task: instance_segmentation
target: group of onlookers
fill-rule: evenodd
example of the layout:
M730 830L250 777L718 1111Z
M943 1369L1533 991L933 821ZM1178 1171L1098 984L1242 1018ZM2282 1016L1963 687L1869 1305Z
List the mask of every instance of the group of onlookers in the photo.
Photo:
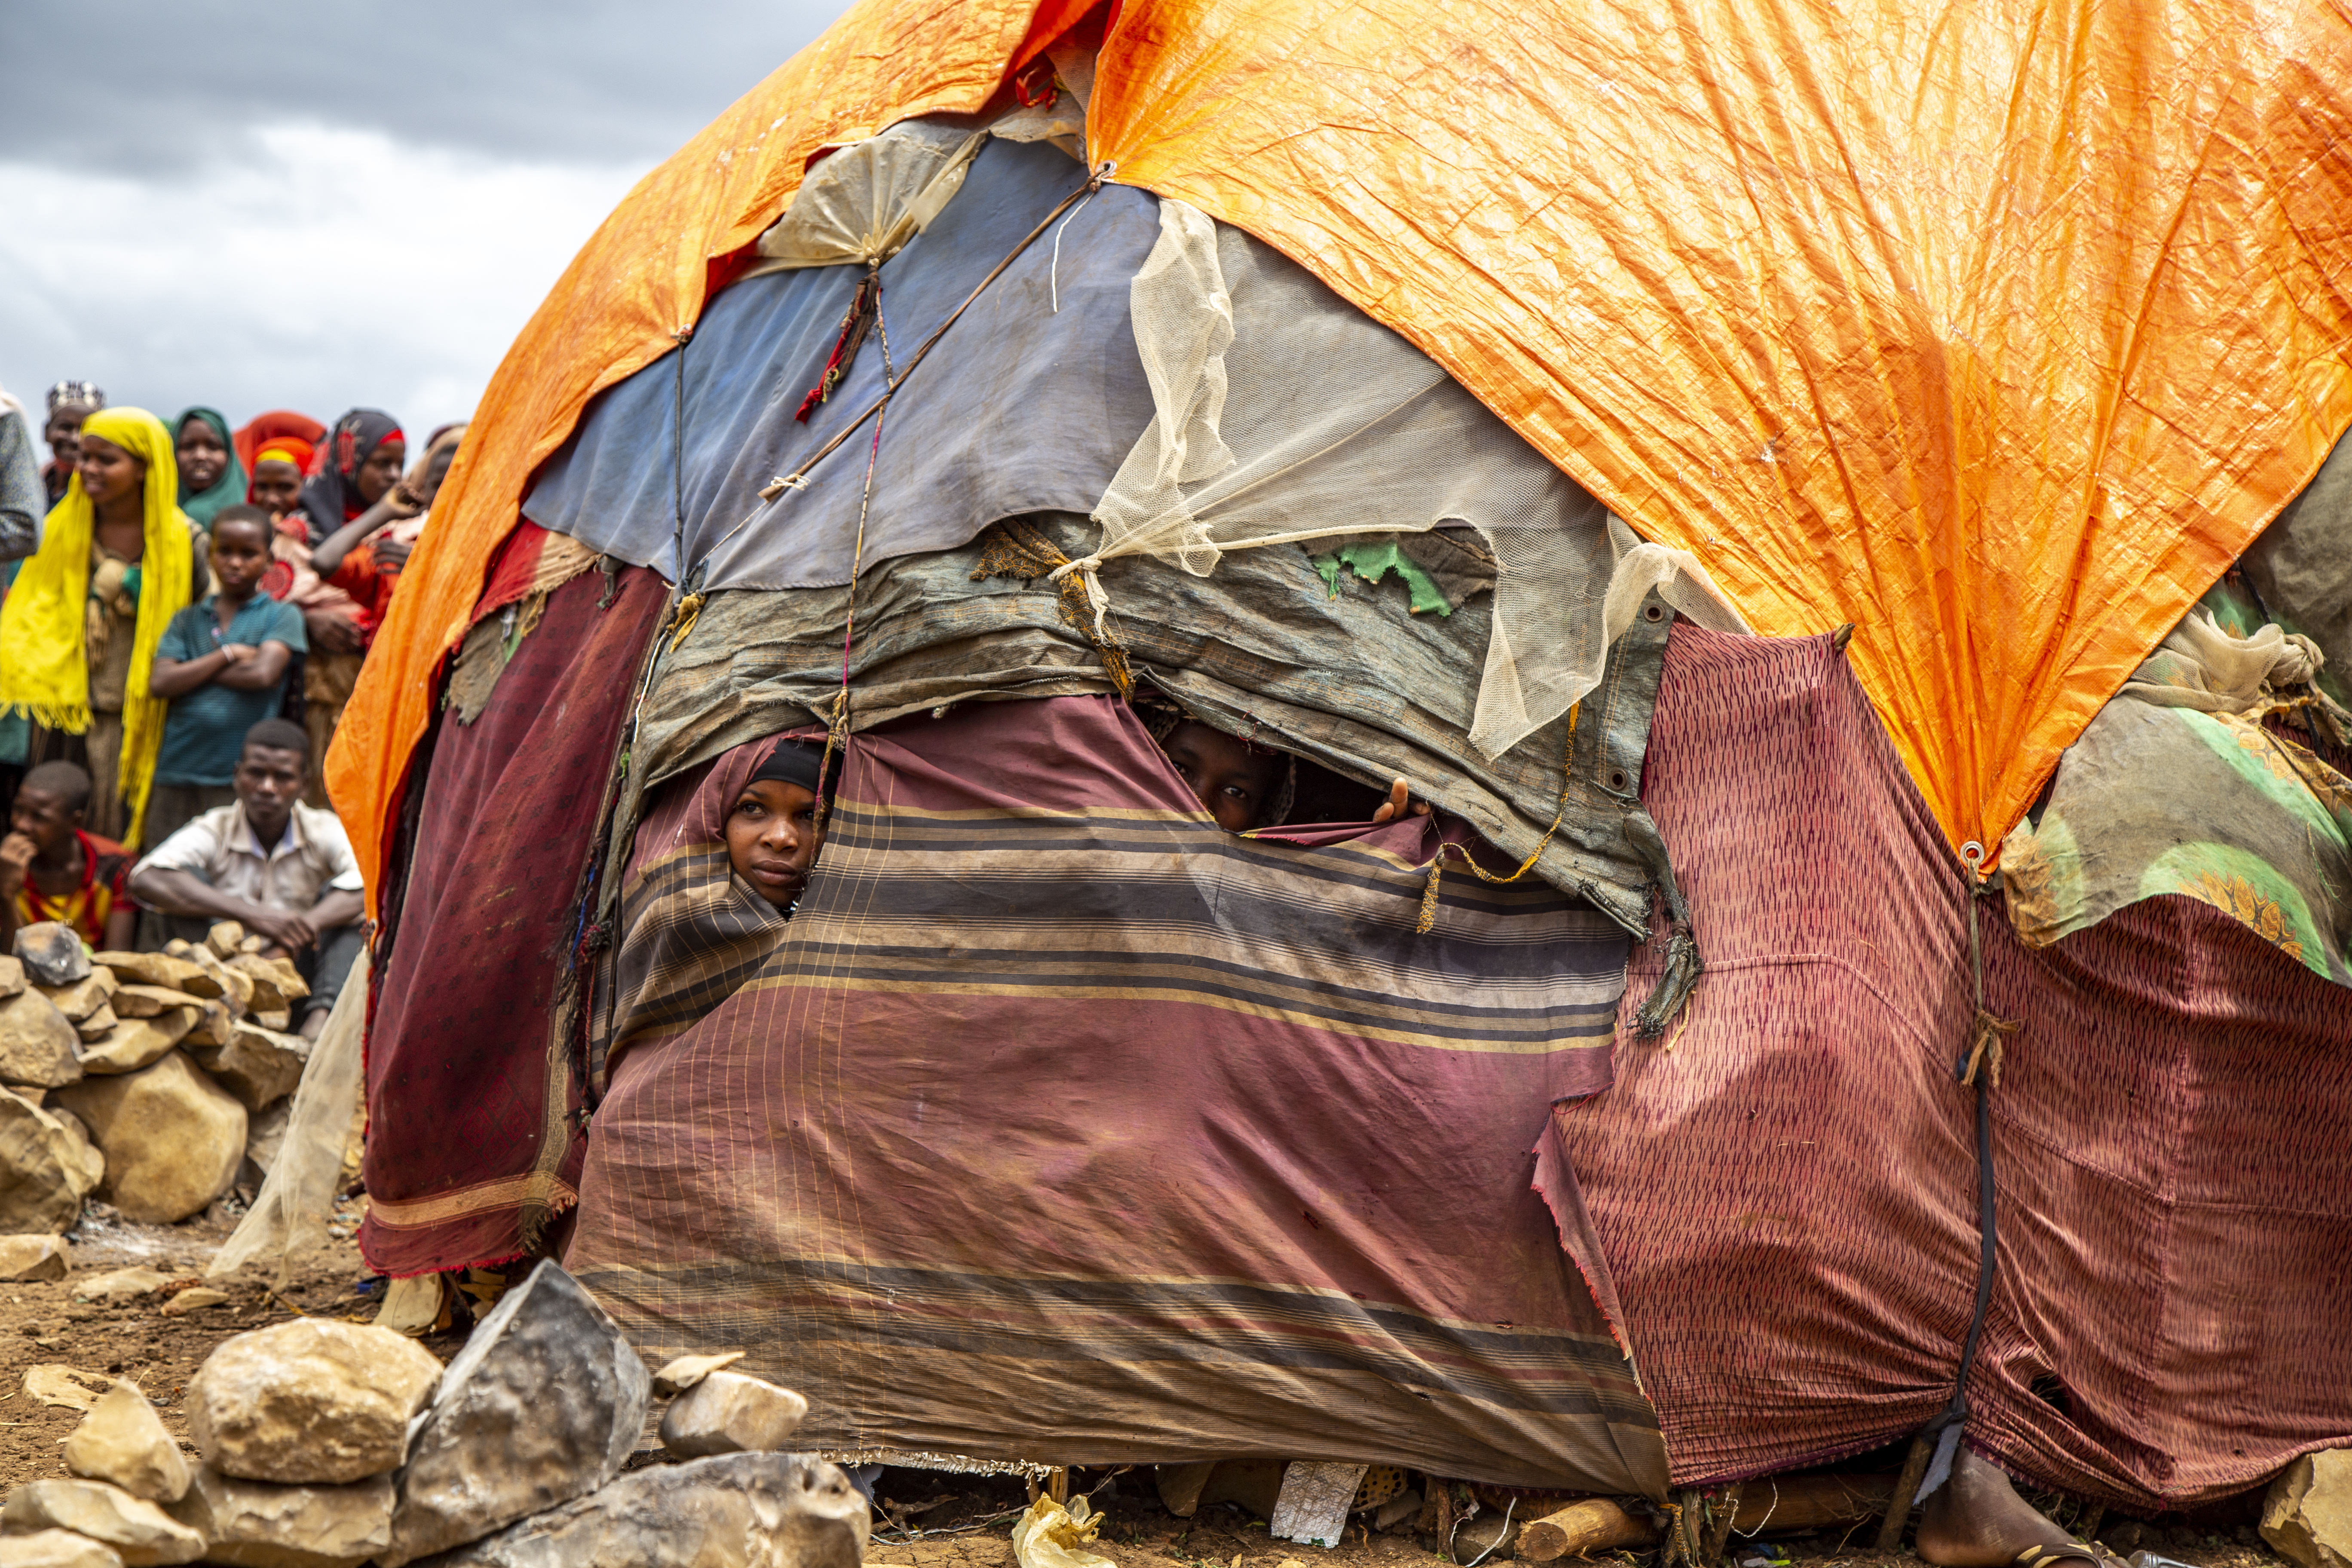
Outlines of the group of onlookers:
M414 454L397 421L378 409L352 409L330 426L277 410L236 427L211 407L190 407L167 425L144 409L109 406L99 386L69 380L49 389L40 435L50 458L37 462L28 412L0 391L0 805L10 829L0 840L0 952L19 923L62 919L95 948L157 945L230 917L268 936L315 973L311 1027L319 1026L359 945L359 875L320 777L327 746L466 426L444 426Z

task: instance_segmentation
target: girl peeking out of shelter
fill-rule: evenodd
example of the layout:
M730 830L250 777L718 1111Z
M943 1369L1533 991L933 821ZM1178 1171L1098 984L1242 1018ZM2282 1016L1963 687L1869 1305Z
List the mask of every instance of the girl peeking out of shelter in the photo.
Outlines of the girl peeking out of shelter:
M1150 724L1152 733L1187 785L1224 831L1238 833L1286 824L1297 796L1298 763L1292 754L1241 739L1200 721L1176 715ZM1387 823L1402 814L1427 816L1431 808L1427 801L1412 801L1405 779L1393 781L1388 797L1370 817L1374 824Z
M734 874L772 907L789 918L803 891L823 837L817 808L824 747L787 739L780 742L746 784L730 808L724 831ZM838 782L838 758L822 792L829 800Z

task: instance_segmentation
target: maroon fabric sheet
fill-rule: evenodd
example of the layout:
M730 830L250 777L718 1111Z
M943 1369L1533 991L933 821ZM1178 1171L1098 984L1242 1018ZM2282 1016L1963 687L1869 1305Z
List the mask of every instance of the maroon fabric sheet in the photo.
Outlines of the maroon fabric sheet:
M1668 650L1643 791L1688 895L1707 970L1686 1016L1659 1042L1637 1041L1622 1012L1612 1088L1555 1113L1591 1226L1563 1231L1616 1285L1615 1321L1659 1409L1677 1484L1706 1484L1826 1459L1904 1437L1947 1404L1974 1298L1978 1255L1972 1093L1953 1079L1974 1007L1962 882L1957 865L1832 640L1726 638L1678 625ZM1994 1101L1999 1278L1970 1388L1969 1441L2019 1474L2137 1510L2189 1505L2257 1484L2299 1452L2352 1441L2352 1280L2340 1261L2352 1195L2352 1034L2345 994L2217 910L2170 896L2142 903L2038 953L2022 948L1997 901L1980 906L1991 1010L2021 1020ZM1626 994L1645 995L1656 943L1636 954Z
M1433 931L1414 932L1438 830L1425 818L1315 835L1314 845L1245 840L1219 830L1122 703L1090 697L970 705L856 738L826 846L800 910L725 988L696 959L736 951L724 847L713 836L745 762L722 758L690 799L657 805L638 837L618 967L696 1003L688 1012L625 1000L619 1011L653 1021L614 1046L567 1260L649 1356L730 1348L812 1399L803 1442L1076 1464L1265 1455L1394 1462L1509 1484L1659 1493L1665 1474L1654 1418L1530 1183L1552 1100L1602 1086L1626 944L1605 915L1534 879L1498 889L1449 870ZM640 935L675 956L641 963Z
M598 609L606 579L586 573L551 593L539 625L520 645L474 724L445 715L436 735L392 952L374 985L365 1085L370 1120L364 1169L371 1203L360 1241L371 1268L399 1277L510 1258L521 1251L523 1213L554 1214L573 1201L581 1151L570 1117L578 1105L567 1053L551 1037L551 1012L578 918L578 890L646 641L667 603L667 585L650 570L629 568L610 607Z

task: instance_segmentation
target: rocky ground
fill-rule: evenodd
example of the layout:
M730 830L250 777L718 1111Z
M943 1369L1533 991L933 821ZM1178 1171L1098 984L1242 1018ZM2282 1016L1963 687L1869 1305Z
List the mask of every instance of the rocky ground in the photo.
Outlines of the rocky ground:
M81 1418L81 1411L47 1405L24 1389L24 1375L37 1365L61 1364L93 1375L100 1392L110 1375L130 1377L157 1401L167 1428L192 1456L180 1396L187 1381L214 1347L231 1334L303 1314L369 1320L376 1299L360 1289L366 1273L351 1236L358 1217L355 1205L346 1205L332 1228L339 1237L305 1264L282 1297L254 1284L231 1284L226 1302L177 1314L167 1312L165 1293L103 1302L76 1300L74 1291L96 1277L124 1268L152 1268L178 1283L196 1281L237 1219L222 1205L179 1226L128 1223L95 1203L68 1239L75 1258L72 1274L63 1282L0 1282L0 1493L29 1480L62 1475L61 1445Z
M61 1447L82 1412L47 1404L24 1386L31 1368L63 1365L85 1375L93 1394L115 1376L131 1376L157 1402L167 1430L192 1458L183 1394L197 1365L227 1336L303 1315L364 1322L374 1316L382 1283L368 1279L352 1239L361 1200L352 1200L337 1216L334 1242L307 1261L282 1294L250 1282L227 1287L226 1301L175 1310L173 1292L196 1279L237 1217L221 1205L181 1226L134 1225L96 1205L73 1234L74 1271L66 1281L0 1283L0 1493L28 1481L64 1475ZM1096 1549L1123 1568L1385 1568L1444 1561L1408 1521L1386 1534L1352 1526L1343 1545L1328 1551L1270 1540L1265 1522L1234 1504L1213 1504L1182 1520L1162 1508L1150 1471L1091 1471L1072 1478L1106 1520ZM1019 1479L890 1468L875 1481L883 1506L866 1557L870 1568L1014 1568L1009 1531L1029 1495ZM2109 1519L2099 1532L2112 1546L2148 1548L2197 1568L2283 1568L2252 1531L2250 1507L2146 1523ZM1811 1568L1916 1568L1910 1553L1887 1557L1857 1544L1873 1526L1734 1545L1734 1568L1803 1564ZM110 1270L148 1268L173 1282L162 1291L111 1300L77 1300L77 1293ZM1654 1563L1656 1553L1612 1553L1622 1568ZM449 1336L425 1342L445 1362L461 1342ZM2074 1522L2058 1500L2035 1500ZM638 1461L656 1458L649 1431Z

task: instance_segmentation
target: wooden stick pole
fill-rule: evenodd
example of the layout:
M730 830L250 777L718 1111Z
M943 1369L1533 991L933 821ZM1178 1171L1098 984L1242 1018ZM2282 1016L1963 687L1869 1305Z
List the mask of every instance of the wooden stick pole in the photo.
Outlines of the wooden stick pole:
M1876 1548L1879 1552L1891 1553L1899 1550L1914 1497L1925 1474L1932 1451L1930 1439L1924 1433L1914 1437L1893 1497L1890 1500L1878 1534Z

